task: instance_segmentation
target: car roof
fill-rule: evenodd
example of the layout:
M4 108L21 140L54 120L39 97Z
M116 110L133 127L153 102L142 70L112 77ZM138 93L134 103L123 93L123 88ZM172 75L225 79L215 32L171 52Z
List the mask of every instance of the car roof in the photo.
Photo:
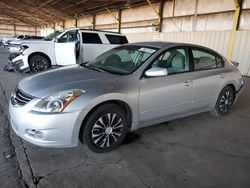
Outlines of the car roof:
M153 42L149 41L151 42L142 42L130 43L126 45L134 45L157 48L164 48L184 46L192 47L197 48L204 49L202 50L207 50L223 57L223 55L222 55L216 51L210 48L203 46L195 44L187 43L168 42L164 41L151 41Z
M75 30L84 31L96 32L107 33L119 35L125 36L126 35L119 33L121 32L109 31L94 29L89 29L75 28L71 28L69 29L61 29L61 31L77 31Z
M153 42L149 41L151 42L142 42L130 43L130 45L136 45L145 46L159 48L164 48L178 46L188 46L201 48L210 50L214 51L213 50L206 47L194 44L188 43L179 43L173 42L157 41L151 41Z

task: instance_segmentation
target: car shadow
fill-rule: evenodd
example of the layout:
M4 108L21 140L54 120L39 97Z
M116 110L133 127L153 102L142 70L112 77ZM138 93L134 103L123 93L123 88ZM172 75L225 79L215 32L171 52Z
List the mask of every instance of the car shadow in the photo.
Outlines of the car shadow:
M125 145L133 143L137 141L141 138L141 135L135 132L128 132L124 139L122 143L122 145Z
M152 125L147 127L142 128L135 132L128 132L124 139L124 142L123 140L122 145L126 145L137 142L141 137L141 134L139 132L143 131L142 133L143 135L143 132L151 132L153 127L155 131L156 129L157 131L157 126L158 128L165 127L169 132L173 131L173 128L170 124L169 126L169 122L164 122L164 123Z

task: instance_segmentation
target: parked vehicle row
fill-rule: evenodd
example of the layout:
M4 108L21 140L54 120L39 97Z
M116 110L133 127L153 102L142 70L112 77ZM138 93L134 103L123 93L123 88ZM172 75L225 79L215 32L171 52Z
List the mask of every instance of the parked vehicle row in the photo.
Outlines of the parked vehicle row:
M16 35L18 36L14 36L13 38L2 38L1 41L5 47L8 47L12 44L10 43L13 42L24 40L40 40L44 38L40 36L21 35Z
M4 44L4 46L8 48L9 55L9 59L11 60L19 55L20 55L21 43L22 43L29 40L41 40L45 37L36 36L24 35L19 35L13 38L4 38L0 41Z
M19 40L23 39L26 35L16 35L18 36L10 37L5 37L1 39L1 43L5 46L4 47L8 46L10 41Z
M93 152L106 152L116 148L120 145L129 131L133 131L143 127L203 112L209 111L218 116L226 115L236 101L245 83L237 67L213 50L196 45L160 42L152 42L128 44L116 47L117 43L126 43L125 36L103 32L93 32L82 30L73 30L60 34L53 42L46 44L50 50L53 63L65 65L69 62L76 62L78 58L88 62L51 70L23 79L12 94L9 106L9 111L12 128L23 139L36 145L46 147L72 147L77 146L79 141L84 142ZM36 55L29 59L30 48L43 48L36 43L22 44L22 55L25 66L29 66L29 61L41 64L43 70L48 67L45 58L38 61ZM103 54L91 60L96 55ZM111 48L112 49L104 53L103 52ZM35 70L33 66L29 67Z

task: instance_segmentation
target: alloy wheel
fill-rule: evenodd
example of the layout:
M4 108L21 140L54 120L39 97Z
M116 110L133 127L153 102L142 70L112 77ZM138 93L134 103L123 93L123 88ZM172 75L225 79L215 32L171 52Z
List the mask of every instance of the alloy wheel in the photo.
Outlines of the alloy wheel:
M38 72L41 71L46 70L47 66L47 62L45 60L41 59L36 59L31 65L32 69L34 72Z
M108 113L99 118L95 123L92 129L92 139L95 145L101 148L107 148L111 146L118 141L122 134L123 124L122 119L118 114L114 113Z
M233 103L234 98L233 94L229 91L226 91L222 96L220 100L220 104L219 108L220 106L220 111L224 113L227 113L231 107Z

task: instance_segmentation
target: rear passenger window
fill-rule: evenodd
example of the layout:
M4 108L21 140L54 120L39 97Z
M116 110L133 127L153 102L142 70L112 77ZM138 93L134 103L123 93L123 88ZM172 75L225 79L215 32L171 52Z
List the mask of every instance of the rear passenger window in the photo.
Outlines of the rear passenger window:
M192 50L193 57L194 63L194 69L197 70L202 70L218 68L223 66L223 63L222 58L206 51L200 50L194 49L196 50Z
M82 33L82 41L83 43L92 44L102 44L102 42L98 34L96 33Z
M224 67L223 66L223 59L220 57L216 57L217 67L218 68Z
M111 35L105 34L107 35L105 35L110 43L111 44L127 44L128 42L127 38L125 36Z

